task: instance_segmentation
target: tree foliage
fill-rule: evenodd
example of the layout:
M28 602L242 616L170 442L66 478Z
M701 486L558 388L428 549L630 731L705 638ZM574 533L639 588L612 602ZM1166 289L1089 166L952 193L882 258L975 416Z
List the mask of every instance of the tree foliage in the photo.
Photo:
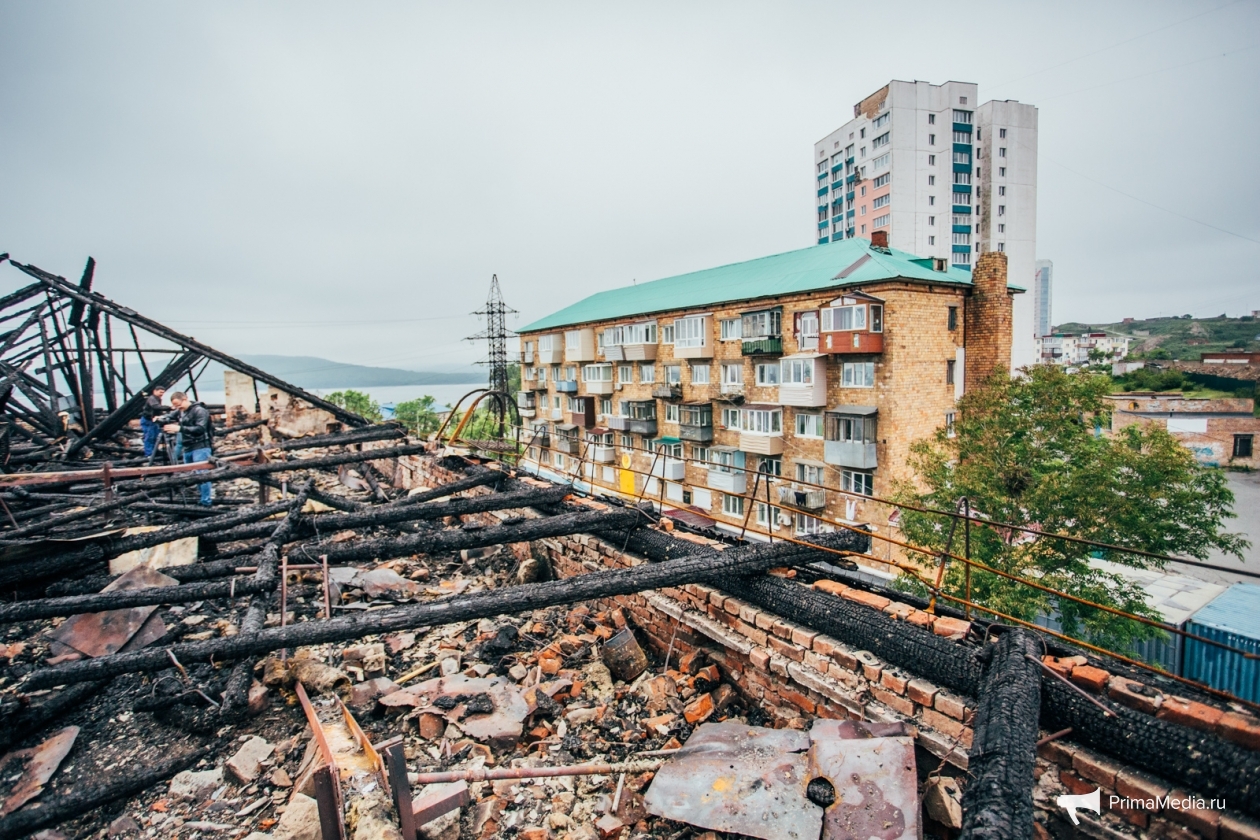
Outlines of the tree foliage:
M410 433L419 436L425 436L436 431L440 425L441 421L435 398L429 395L425 395L420 398L399 403L395 406L395 418L405 426Z
M370 395L354 390L344 390L330 393L324 399L347 410L355 413L373 422L378 422L383 419L378 402L372 399Z
M955 510L964 496L980 518L1147 551L1205 559L1212 547L1241 557L1246 541L1221 529L1225 519L1232 516L1233 497L1221 471L1198 466L1189 451L1159 425L1135 424L1109 434L1110 419L1104 396L1112 386L1108 376L1085 373L1069 374L1054 366L1035 366L1016 379L1000 371L959 400L953 436L943 429L912 446L910 462L919 481L898 486L899 500L934 509ZM1158 620L1159 616L1144 601L1140 588L1128 578L1091 565L1091 555L1132 567L1159 567L1163 562L1120 551L1101 552L1088 546L1047 537L1033 537L1007 528L972 524L970 538L971 558L991 567L1078 597ZM971 577L972 600L1026 621L1057 616L1067 634L1117 650L1126 650L1135 641L1160 635L1160 631L974 568ZM938 551L946 546L949 524L946 517L905 510L900 525L911 543ZM942 590L959 597L965 592L964 563L949 564ZM962 555L963 529L959 525L951 552Z

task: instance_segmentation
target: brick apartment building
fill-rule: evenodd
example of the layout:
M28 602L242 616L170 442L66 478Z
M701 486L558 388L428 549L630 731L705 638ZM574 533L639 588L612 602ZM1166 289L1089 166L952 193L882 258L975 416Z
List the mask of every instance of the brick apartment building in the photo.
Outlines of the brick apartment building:
M739 530L746 517L751 533L805 534L828 529L823 519L886 525L889 513L866 498L893 493L894 482L906 478L910 444L952 423L955 403L967 387L1010 361L1013 295L1024 290L1008 285L1004 253L984 253L970 272L889 248L877 231L874 241L851 239L595 294L521 329L522 383L518 399L525 441L532 442L524 463L545 473L590 482L595 490L645 498L720 528Z
M1112 429L1117 430L1136 423L1161 424L1195 455L1196 461L1211 466L1260 467L1255 448L1256 438L1260 436L1260 419L1254 415L1254 400L1246 398L1187 398L1179 393L1132 392L1107 397L1113 405Z

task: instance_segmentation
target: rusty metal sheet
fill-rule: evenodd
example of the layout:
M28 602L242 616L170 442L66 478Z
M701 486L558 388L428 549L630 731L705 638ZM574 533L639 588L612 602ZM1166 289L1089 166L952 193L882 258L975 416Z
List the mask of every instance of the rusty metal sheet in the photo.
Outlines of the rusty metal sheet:
M644 799L648 813L718 831L733 832L767 840L817 840L821 835L824 811L805 797L805 790L809 780L806 753L811 743L807 733L790 729L774 730L728 721L698 726L685 745L656 774Z
M149 620L158 607L153 605L78 615L69 618L50 634L53 655L60 655L69 651L75 651L91 657L113 654L124 648ZM106 592L128 591L153 587L176 586L178 581L145 566L139 566L123 575L101 591ZM151 625L147 630L151 633L155 628Z
M399 690L380 698L379 702L386 707L409 706L444 715L449 721L456 721L463 732L472 738L502 748L513 746L523 733L523 722L531 710L520 689L502 677L482 678L471 678L459 673L450 676L435 678ZM485 694L491 702L491 710L469 713L462 700L443 708L437 702L440 697L452 698L472 697Z
M46 783L55 773L63 760L72 748L81 728L75 726L69 726L59 731L36 747L18 751L6 756L1 766L6 766L13 759L29 760L17 785L0 808L0 816L7 816L41 793Z
M810 741L808 779L824 777L835 787L836 799L824 812L823 840L916 840L919 836L919 805L913 741L908 737L879 737L901 728L900 724L882 725L818 719L809 732Z

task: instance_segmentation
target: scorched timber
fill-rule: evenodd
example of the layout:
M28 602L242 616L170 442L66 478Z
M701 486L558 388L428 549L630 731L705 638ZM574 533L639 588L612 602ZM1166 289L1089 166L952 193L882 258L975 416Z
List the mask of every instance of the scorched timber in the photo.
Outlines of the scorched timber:
M170 667L172 653L183 663L212 661L262 654L283 648L344 641L371 635L525 612L547 607L700 582L722 585L734 575L751 574L776 566L797 565L822 559L816 546L837 550L864 552L869 549L869 537L852 532L820 535L806 544L793 542L732 548L719 554L706 553L663 563L645 563L629 568L596 572L556 581L521 585L499 590L461 595L417 605L371 612L364 615L304 623L231 637L177 645L170 648L116 654L39 670L29 675L21 688L25 691L117 676L126 673L161 670ZM509 529L485 529L476 533L505 530L517 533L527 524L554 522L556 518L531 521ZM607 523L618 512L589 513Z

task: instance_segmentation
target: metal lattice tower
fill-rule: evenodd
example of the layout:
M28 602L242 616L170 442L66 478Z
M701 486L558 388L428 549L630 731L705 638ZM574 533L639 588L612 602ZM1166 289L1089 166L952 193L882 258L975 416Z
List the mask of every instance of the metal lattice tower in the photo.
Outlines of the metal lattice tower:
M514 334L506 325L506 317L509 313L514 314L518 311L508 307L503 300L497 275L493 275L490 290L484 309L473 314L486 316L486 328L478 334L468 337L470 341L486 340L489 348L488 357L477 363L489 366L489 389L507 398L509 387L507 339ZM496 400L494 404L501 423L503 419L503 407Z

